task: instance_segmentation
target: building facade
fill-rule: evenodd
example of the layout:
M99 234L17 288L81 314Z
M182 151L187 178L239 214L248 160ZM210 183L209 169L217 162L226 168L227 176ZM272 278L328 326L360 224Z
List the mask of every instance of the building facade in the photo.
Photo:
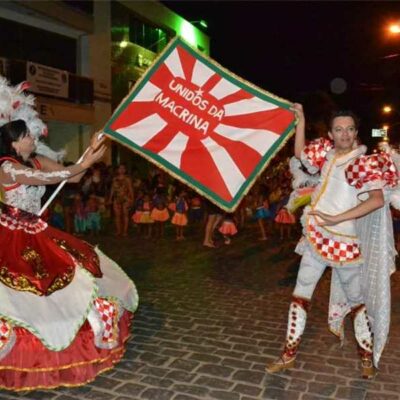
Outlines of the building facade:
M75 161L88 145L92 133L102 128L111 116L113 110L128 93L130 88L174 36L179 35L199 50L209 55L209 37L198 28L155 0L137 1L104 0L100 1L66 1L54 0L42 1L17 0L0 2L0 74L5 76L14 84L27 80L31 85L31 92L36 96L38 112L49 127L48 142L53 149L66 148L68 161ZM136 157L116 144L112 144L105 161L116 164L121 162L131 163Z

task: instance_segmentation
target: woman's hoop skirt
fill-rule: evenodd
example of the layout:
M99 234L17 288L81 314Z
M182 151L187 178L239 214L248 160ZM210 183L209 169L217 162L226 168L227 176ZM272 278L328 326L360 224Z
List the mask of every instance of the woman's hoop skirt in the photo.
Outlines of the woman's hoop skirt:
M98 249L68 234L49 226L38 217L30 213L2 204L0 219L0 305L0 388L17 391L81 385L93 380L100 373L110 368L123 357L126 342L130 333L131 322L138 303L138 296L134 284L118 266Z

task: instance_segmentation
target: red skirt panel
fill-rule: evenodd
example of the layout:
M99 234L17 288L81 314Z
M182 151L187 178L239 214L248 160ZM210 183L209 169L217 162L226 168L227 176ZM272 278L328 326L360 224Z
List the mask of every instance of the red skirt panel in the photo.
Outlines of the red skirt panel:
M17 337L14 347L0 362L0 388L15 391L21 391L41 389L49 389L61 386L78 386L83 385L95 379L98 374L112 368L123 356L125 349L125 345L130 333L130 327L133 314L125 310L119 322L119 344L114 348L109 350L96 347L93 332L88 322L86 321L69 347L59 352L52 351L43 346L39 339L23 328L18 327L14 328Z
M74 259L94 276L98 277L102 276L97 255L91 245L66 233L49 226L37 216L19 209L2 204L0 218L0 282L16 290L28 291L37 295L48 295L68 285L74 277L75 267Z

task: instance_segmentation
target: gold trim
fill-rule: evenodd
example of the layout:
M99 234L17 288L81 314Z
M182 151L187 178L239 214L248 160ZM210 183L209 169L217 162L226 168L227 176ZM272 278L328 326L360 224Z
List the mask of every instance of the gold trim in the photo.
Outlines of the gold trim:
M43 263L43 261L39 253L34 249L28 246L22 252L21 256L24 261L30 265L34 272L37 279L41 279L48 278L49 274Z
M122 353L119 358L112 361L113 365L105 368L97 372L95 376L83 382L75 384L63 383L59 383L58 385L50 386L46 386L44 385L27 387L13 388L5 386L0 385L0 389L16 392L29 391L41 389L53 389L61 387L78 387L83 386L90 382L92 382L101 374L114 368L116 363L120 362L125 353L126 349L122 347Z
M19 291L25 292L29 292L39 296L43 296L44 292L43 294L35 285L34 286L26 276L22 274L15 277L11 274L6 266L2 266L4 267L0 267L0 282L6 286L12 289Z
M125 349L124 345L131 335L128 335L121 346L118 347L111 350L107 356L103 358L99 358L91 360L78 362L65 365L58 367L34 368L16 368L12 366L0 366L0 371L4 370L15 371L30 373L42 372L57 371L78 367L86 365L98 363L102 363L106 361L115 353L126 350Z

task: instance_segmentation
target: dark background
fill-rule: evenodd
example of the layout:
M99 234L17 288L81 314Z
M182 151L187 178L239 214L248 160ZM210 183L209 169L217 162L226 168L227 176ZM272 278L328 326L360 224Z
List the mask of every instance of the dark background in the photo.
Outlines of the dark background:
M389 130L392 141L398 141L400 122L400 35L389 34L387 29L390 22L400 22L400 2L324 2L311 2L225 1L162 1L165 5L190 21L207 20L208 29L197 26L211 37L211 57L236 74L273 93L289 100L303 102L308 120L317 125L323 121L333 107L352 109L362 117L361 134L363 141L370 145L375 142L370 138L371 129L380 127L386 122L394 127ZM384 104L391 104L395 110L390 116L384 115L381 110ZM335 87L335 78L340 78L346 89Z

